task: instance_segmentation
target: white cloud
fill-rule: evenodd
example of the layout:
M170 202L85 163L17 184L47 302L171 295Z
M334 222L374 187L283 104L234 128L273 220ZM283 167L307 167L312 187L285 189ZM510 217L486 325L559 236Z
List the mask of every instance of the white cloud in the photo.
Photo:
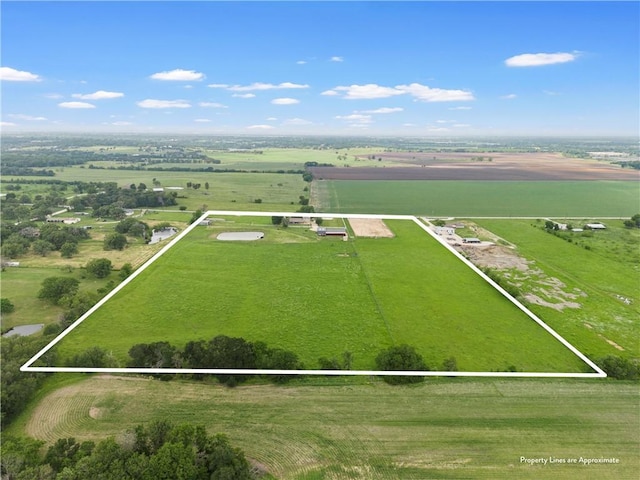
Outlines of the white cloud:
M404 123L403 126L408 127L413 127L417 126L416 124L412 123Z
M340 94L337 91L333 90L327 90L322 92L321 91L321 95L328 96L336 96Z
M372 123L372 119L371 115L355 114L343 116L336 116L335 118L340 120L344 120L350 122L354 122L358 124L367 124Z
M377 114L385 114L399 112L403 111L404 109L400 107L383 107L377 109L364 111L364 113Z
M59 107L73 109L91 109L96 108L95 105L85 102L79 102L74 101L70 102L63 102L58 104Z
M509 94L499 97L502 99L509 100L517 98L517 95L515 94Z
M144 108L158 109L177 108L189 108L192 106L184 100L166 100L148 99L144 100L136 103L138 106Z
M555 96L562 95L562 93L553 91L543 90L543 93L550 96Z
M284 125L291 126L301 126L314 124L311 121L299 118L291 118L293 119L288 119L284 120L282 124Z
M54 100L63 98L63 95L55 93L50 93L52 94L44 94L43 97L50 99L54 99Z
M1 123L0 121L0 127L9 127L18 126L15 123L2 121Z
M443 127L429 127L428 126L427 131L432 132L446 132L451 131L447 128Z
M369 99L386 98L401 95L408 94L420 101L431 102L460 101L474 100L473 94L469 91L448 89L433 88L416 83L408 85L400 85L393 87L389 87L373 84L342 86L335 87L322 93L322 95L342 95L344 99Z
M453 127L458 128L466 128L472 126L469 124L465 124L457 123L459 124L454 124Z
M47 120L47 118L40 116L36 117L36 116L27 115L23 114L8 114L9 117L21 120L32 121L43 121Z
M296 62L296 64L301 65L303 65L307 63L307 62L303 60L300 60Z
M204 123L208 123L212 121L210 119L200 118L198 119L194 119L194 122Z
M212 88L223 88L234 92L257 91L261 91L281 89L305 89L310 87L306 84L298 84L290 82L284 82L277 84L259 82L255 82L248 85L238 85L216 84L208 85Z
M330 59L331 62L342 62L344 61L344 57L340 56L332 56Z
M90 94L72 94L72 97L87 100L93 100L110 99L123 97L125 93L117 92L112 92L100 90Z
M343 98L348 99L366 99L387 98L392 96L401 95L406 92L390 87L386 87L375 84L368 84L364 85L339 86L332 89L337 92L345 92Z
M510 67L521 67L540 66L570 62L576 60L578 56L577 52L572 53L564 52L559 52L557 53L537 53L533 54L529 53L517 55L509 58L505 60L505 64Z
M270 121L276 121L278 120L277 117L269 117L265 120Z
M159 72L151 75L150 78L157 80L170 81L198 81L204 79L205 75L202 73L191 70L175 69L170 71Z
M256 97L256 95L252 93L248 93L244 94L233 94L232 97L241 98L246 98L244 99L252 98Z
M212 102L201 102L198 104L200 107L213 108L228 108L227 106L220 103Z
M279 105L291 105L300 103L301 102L297 99L291 98L276 98L271 101L272 104Z
M30 72L17 70L9 67L0 67L0 80L6 81L27 82L33 82L42 81L41 77L37 75Z
M448 109L450 110L471 110L472 108L473 107L465 106L458 106L456 107L452 107Z
M394 87L399 90L408 93L413 96L418 100L426 102L466 101L474 100L473 94L471 92L463 90L447 89L433 88L416 83L413 83L409 85L401 85Z
M276 128L270 125L261 124L259 125L255 125L247 126L246 129L263 130L268 130Z

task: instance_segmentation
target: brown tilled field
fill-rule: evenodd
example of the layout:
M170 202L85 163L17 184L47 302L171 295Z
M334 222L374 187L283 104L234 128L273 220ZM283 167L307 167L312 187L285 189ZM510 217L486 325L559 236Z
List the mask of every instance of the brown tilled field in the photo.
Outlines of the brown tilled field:
M356 167L350 168L328 167L313 167L311 170L316 179L333 180L468 180L539 181L568 180L589 181L597 180L636 181L640 180L640 171L625 168L605 162L574 158L568 158L556 153L434 153L393 152L374 155L382 159L380 167ZM384 160L405 163L407 167L397 167L385 166ZM485 160L478 161L479 156Z

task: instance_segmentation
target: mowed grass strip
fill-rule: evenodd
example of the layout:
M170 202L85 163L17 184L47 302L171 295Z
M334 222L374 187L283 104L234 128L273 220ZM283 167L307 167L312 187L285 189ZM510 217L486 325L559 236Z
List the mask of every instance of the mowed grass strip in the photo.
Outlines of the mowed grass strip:
M98 440L158 419L168 419L177 424L186 422L205 425L210 433L224 432L250 458L264 465L275 478L305 480L324 478L345 478L375 480L418 478L482 478L569 479L586 478L620 480L637 478L640 462L637 454L640 438L637 384L601 380L579 381L563 379L510 380L468 379L431 379L424 384L410 387L391 387L381 382L341 385L304 385L281 387L266 385L243 386L231 389L205 383L167 382L130 377L93 376L73 385L65 386L44 397L26 422L23 433L51 444L58 438L73 437L79 441ZM527 458L619 458L619 464L583 465L530 465L520 462L521 455Z
M180 347L190 340L210 339L219 334L237 336L293 351L301 357L307 368L317 368L319 357L338 358L347 350L354 355L353 369L375 369L374 360L379 351L393 344L409 343L419 350L432 370L439 370L445 358L456 357L460 371L497 371L515 368L519 371L554 372L582 372L590 369L578 358L411 221L388 222L396 234L394 239L357 239L345 242L338 238L320 238L303 228L279 229L267 224L269 218L255 218L197 228L64 339L59 346L63 359L94 345L106 348L124 363L129 349L133 344L166 341ZM265 231L265 239L253 242L225 242L214 239L219 231L256 230Z
M583 217L602 216L630 216L637 213L640 186L635 182L613 181L557 181L551 182L527 181L359 181L326 181L327 186L316 191L324 193L320 203L323 210L344 213L412 214L434 216L477 216L500 217L531 216Z

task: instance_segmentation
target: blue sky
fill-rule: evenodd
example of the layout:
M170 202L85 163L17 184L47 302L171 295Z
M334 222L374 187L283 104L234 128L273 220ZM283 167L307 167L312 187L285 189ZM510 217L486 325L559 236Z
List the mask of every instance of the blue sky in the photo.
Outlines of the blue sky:
M640 6L638 2L115 2L2 2L1 8L1 44L2 132L160 132L230 134L307 134L456 136L484 135L639 135Z

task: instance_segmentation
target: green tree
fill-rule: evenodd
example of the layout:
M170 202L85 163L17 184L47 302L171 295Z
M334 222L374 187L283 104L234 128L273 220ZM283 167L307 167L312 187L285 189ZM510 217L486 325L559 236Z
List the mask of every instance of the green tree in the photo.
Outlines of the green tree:
M0 301L0 314L7 314L12 313L15 309L15 307L13 303L7 298L1 298Z
M61 256L64 258L70 258L79 252L77 243L73 242L66 242L61 246L60 250Z
M132 263L125 263L121 268L119 274L120 279L123 280L125 279L133 273L133 268L131 264Z
M103 250L123 250L128 243L125 235L115 232L114 233L108 234L105 238L103 244Z
M394 346L380 352L376 358L376 365L379 371L424 371L428 370L421 355L417 353L414 347L404 344L400 345ZM425 377L419 376L382 376L383 380L390 384L400 384L417 383L423 381Z
M112 268L112 264L110 260L105 258L101 258L97 259L94 259L88 262L85 267L86 271L92 275L97 278L104 278L108 276L111 272Z
M68 277L49 277L43 280L41 288L38 294L38 298L49 301L56 304L64 297L68 295L74 295L78 290L80 282L77 279Z
M54 245L48 241L39 239L35 241L32 245L32 249L35 254L42 256L47 256L50 252L54 250Z

